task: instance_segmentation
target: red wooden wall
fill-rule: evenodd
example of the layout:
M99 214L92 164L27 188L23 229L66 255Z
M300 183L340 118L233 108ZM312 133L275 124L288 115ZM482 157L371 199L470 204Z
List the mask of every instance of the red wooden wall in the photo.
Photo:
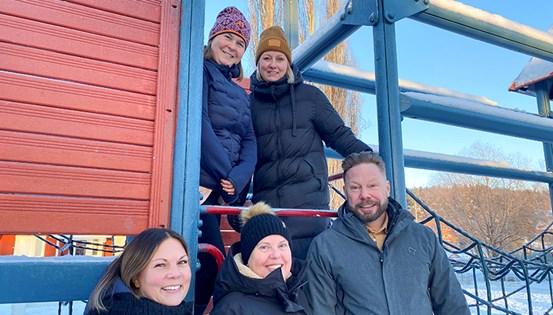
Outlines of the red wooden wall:
M135 234L148 227L168 225L171 197L172 164L177 92L178 43L181 3L177 0L0 0L0 234L56 233L71 234Z

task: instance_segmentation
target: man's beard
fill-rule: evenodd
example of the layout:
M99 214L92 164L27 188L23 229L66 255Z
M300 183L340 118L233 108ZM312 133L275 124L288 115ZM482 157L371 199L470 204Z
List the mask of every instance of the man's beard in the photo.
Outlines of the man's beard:
M386 199L382 202L375 201L361 201L354 206L349 205L350 210L357 216L359 220L365 224L371 223L375 221L379 218L386 212L388 205L388 199ZM377 207L376 212L372 212L366 213L360 210L361 207L366 207L375 203Z

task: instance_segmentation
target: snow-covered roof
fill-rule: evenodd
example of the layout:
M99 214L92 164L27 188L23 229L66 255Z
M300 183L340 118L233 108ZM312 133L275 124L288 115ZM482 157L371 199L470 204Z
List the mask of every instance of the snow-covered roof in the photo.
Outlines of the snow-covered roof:
M535 57L532 57L526 65L518 76L509 87L509 91L513 91L528 95L535 96L535 84L539 82L553 78L553 63L548 61L543 60ZM553 34L553 27L548 28L548 33Z

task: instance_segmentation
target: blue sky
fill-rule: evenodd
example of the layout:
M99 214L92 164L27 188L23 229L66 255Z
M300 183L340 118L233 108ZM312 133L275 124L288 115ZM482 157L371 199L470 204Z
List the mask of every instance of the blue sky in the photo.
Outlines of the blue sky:
M501 107L517 109L532 113L537 113L537 104L535 98L508 91L509 86L529 60L530 56L501 48L408 19L404 19L396 23L396 32L399 78L421 83L443 87L469 94L484 96L497 102ZM529 169L544 170L543 148L541 143L450 126L437 124L406 118L402 124L404 149L409 149L456 155L478 141L491 144L502 150L506 154L519 154L530 161ZM545 32L553 23L553 0L461 0L460 2L503 17ZM348 39L359 69L374 72L374 61L372 51L372 27L363 27ZM377 144L378 138L375 98L373 95L363 95L362 118L364 122L364 128L358 137L370 144ZM237 7L248 16L247 0L206 0L205 37L213 25L217 13L226 6L233 5ZM431 185L430 171L406 168L406 181L407 187ZM246 65L246 72L252 71L254 65Z

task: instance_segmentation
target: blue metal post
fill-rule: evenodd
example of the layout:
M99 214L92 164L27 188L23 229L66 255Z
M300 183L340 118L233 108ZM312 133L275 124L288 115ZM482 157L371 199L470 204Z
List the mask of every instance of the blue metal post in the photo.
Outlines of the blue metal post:
M189 253L192 270L192 278L191 287L194 288L196 260L198 249L198 225L200 196L198 191L199 183L200 156L201 122L201 116L203 65L203 36L205 9L205 0L182 0L182 15L180 36L179 76L178 89L179 93L178 106L178 117L175 143L173 185L171 220L171 228L181 234L186 240L189 247ZM187 295L187 300L193 300L194 294L193 289Z
M389 23L383 18L385 9L381 4L377 9L379 18L377 23L373 28L374 54L375 62L376 84L376 94L378 118L378 126L380 155L385 161L387 168L387 176L391 186L391 196L399 202L405 209L407 205L406 195L404 167L399 94L397 62L395 35L395 24ZM386 1L379 1L385 5Z
M550 84L547 84L547 81L541 81L536 84L535 88L536 90L536 95L538 106L538 110L540 115L546 117L552 117L552 114L550 106L549 96ZM546 165L546 172L553 172L553 145L550 143L543 143L545 161ZM553 210L553 183L549 183L550 202Z

